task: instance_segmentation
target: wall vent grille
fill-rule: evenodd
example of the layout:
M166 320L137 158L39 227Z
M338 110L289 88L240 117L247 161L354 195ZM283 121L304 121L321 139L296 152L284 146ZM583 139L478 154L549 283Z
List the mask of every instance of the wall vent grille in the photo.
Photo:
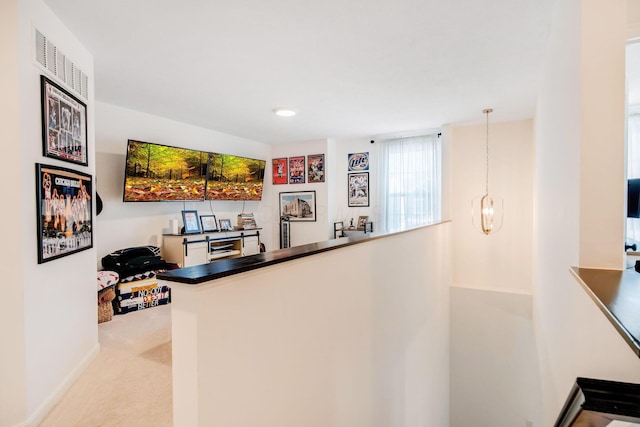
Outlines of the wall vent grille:
M88 100L88 76L64 54L45 36L40 31L36 29L35 40L35 53L36 61L47 71L58 78L59 82L61 82L74 92L86 100Z

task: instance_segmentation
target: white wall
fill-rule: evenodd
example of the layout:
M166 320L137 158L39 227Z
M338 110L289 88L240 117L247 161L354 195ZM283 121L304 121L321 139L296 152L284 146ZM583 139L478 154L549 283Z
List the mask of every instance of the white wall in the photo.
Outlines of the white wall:
M336 426L425 426L444 427L449 425L449 289L450 277L449 224L440 224L385 237L194 286L172 283L172 309L174 380L174 425L321 427Z
M447 127L445 134L449 138L450 196L452 225L453 283L451 298L451 426L481 425L506 426L524 425L526 419L540 425L541 396L531 314L533 219L533 124L531 120L504 123L489 123L490 165L489 192L504 199L504 225L497 233L487 236L473 226L471 215L471 200L484 194L486 167L486 126Z
M327 172L324 183L308 183L305 178L305 184L285 184L273 185L273 194L270 200L273 206L274 215L272 223L273 231L273 245L270 250L279 248L279 193L286 192L315 191L316 203L316 222L290 222L290 228L291 246L295 246L327 240L330 236L327 225L328 221L329 189L330 181L336 179ZM310 141L300 143L283 145L276 145L272 147L272 158L285 158L321 154L325 154L325 170L334 160L327 157L331 144L327 139L322 140ZM267 168L269 175L268 179L271 180L271 161Z
M335 202L332 212L329 214L331 228L334 221L343 221L347 227L353 218L354 226L359 216L369 216L369 220L374 223L374 232L377 228L378 189L376 183L379 178L377 168L377 163L379 160L379 151L380 143L370 144L372 138L366 137L344 140L338 140L336 144L335 156L333 160L336 169L334 178L336 185L331 197ZM369 187L370 203L369 207L348 207L348 175L350 172L348 169L348 155L354 153L361 153L364 152L369 152Z
M486 125L453 128L451 134L451 199L453 226L454 275L453 283L459 286L515 292L530 293L532 280L533 197L533 123L529 120L504 123L490 123L490 160L489 193L504 198L504 218L502 230L488 236L473 227L471 215L471 201L485 192L486 163L485 159Z
M35 163L42 163L65 167L94 175L95 167L94 154L93 57L51 12L45 4L38 0L24 0L17 3L18 17L9 10L9 27L16 31L9 46L9 55L17 47L16 61L19 77L5 82L10 86L9 95L19 90L19 102L4 106L14 110L4 117L9 124L9 134L15 136L19 128L19 138L6 139L6 173L14 175L6 182L12 182L12 194L19 195L13 204L17 204L19 215L5 209L8 232L13 234L12 256L2 257L3 263L10 262L2 271L18 270L4 280L17 281L9 286L17 298L11 301L10 318L4 325L24 333L24 342L15 338L2 345L20 345L15 354L25 358L15 364L16 374L23 375L23 384L8 390L14 395L8 400L17 406L9 412L9 422L15 423L18 416L23 423L35 424L44 416L98 350L95 269L96 249L90 249L39 265L37 260ZM38 29L87 74L89 86L88 119L88 166L80 166L42 157L40 75L45 74L35 62L34 45L34 27ZM15 384L15 377L11 378L9 384Z
M271 147L265 144L202 128L105 103L97 102L96 107L96 136L97 188L104 205L103 212L97 217L98 253L98 267L103 256L115 250L127 247L145 245L162 246L162 232L168 232L170 218L182 222L181 213L183 209L196 209L201 214L215 214L217 219L228 218L235 224L237 220L237 214L243 211L254 212L258 226L263 227L261 238L268 250L276 249L278 243L273 241L272 233L277 224L277 212L273 212L270 170ZM192 149L230 154L266 160L265 184L262 201L165 202L123 203L122 198L127 143L130 139Z
M470 426L512 427L525 426L525 420L532 421L534 426L545 426L542 422L542 400L536 349L531 316L532 304L530 295L451 287L451 398L451 426L457 427Z
M26 419L26 379L24 303L22 256L23 222L28 219L23 215L17 215L12 209L0 209L0 218L3 224L13 224L4 230L6 241L15 243L2 245L0 249L0 259L3 275L3 297L10 302L0 312L0 325L11 325L0 329L0 385L0 426L13 426ZM2 117L4 140L2 147L5 159L21 159L21 144L15 142L20 140L21 133L20 122L21 110L15 106L20 104L20 92L18 83L20 79L19 54L20 49L17 0L0 2L0 51L6 57L0 66L0 90L4 95L6 101L0 104L0 116ZM14 182L22 173L22 161L7 161L0 170L0 181L5 182ZM26 203L18 197L17 204ZM33 195L33 187L26 194ZM22 187L16 194L23 194ZM28 170L33 171L33 166Z
M625 164L619 154L625 143L619 132L625 122L620 110L624 103L624 97L605 98L612 111L605 113L589 104L601 102L592 95L608 89L616 94L625 77L619 66L624 59L624 41L610 37L625 27L624 0L561 0L556 3L554 22L549 38L548 50L538 98L536 118L536 181L535 232L534 323L537 339L545 408L545 425L550 425L557 415L576 377L581 376L636 382L640 382L640 363L632 351L568 272L569 266L584 263L612 268L617 265L621 247L616 238L603 237L597 227L623 237L618 225L624 215L623 201L617 195L624 187L621 180L619 187L615 184L623 174ZM606 148L582 132L592 132L601 139L606 132ZM594 156L607 157L611 150L613 163L594 161ZM592 69L584 76L584 65ZM604 188L596 180L607 184ZM604 62L593 60L600 57Z

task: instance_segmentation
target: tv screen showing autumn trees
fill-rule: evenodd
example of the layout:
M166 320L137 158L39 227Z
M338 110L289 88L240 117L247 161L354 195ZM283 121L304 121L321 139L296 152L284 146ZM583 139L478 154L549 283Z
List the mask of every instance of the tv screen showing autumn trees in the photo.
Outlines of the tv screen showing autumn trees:
M192 201L215 200L261 200L266 161L230 155L198 151L150 143L129 140L128 143L123 200L127 202L134 201Z

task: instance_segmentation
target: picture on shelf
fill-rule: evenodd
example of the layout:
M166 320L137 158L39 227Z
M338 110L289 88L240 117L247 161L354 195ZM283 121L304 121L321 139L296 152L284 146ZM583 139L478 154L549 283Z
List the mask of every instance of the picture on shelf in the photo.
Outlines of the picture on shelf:
M359 216L358 218L356 230L364 230L369 217L367 216Z
M211 232L218 231L218 228L215 215L201 215L200 218L202 228L202 232Z
M198 215L196 210L183 210L182 215L184 227L184 234L197 233L201 233L200 224L198 220Z
M219 222L220 231L232 231L233 229L232 224L230 219L220 219Z
M300 192L280 192L280 217L288 218L290 222L316 221L316 196L315 191L304 191Z
M86 166L88 165L87 146L87 106L56 83L41 75L42 130L44 156Z
M305 184L305 156L300 156L298 157L289 157L289 184Z
M307 179L309 183L314 183L325 182L324 154L319 154L315 155L307 155Z
M369 206L369 176L368 172L363 172L361 173L352 173L348 174L348 207L365 207Z
M92 179L90 175L69 169L41 164L36 164L36 176L37 212L38 260L39 264L69 255L73 253L85 250L93 247L92 232L92 205L91 201L92 187Z
M277 158L272 160L272 167L273 185L285 184L289 183L288 182L288 160L285 156L285 158Z

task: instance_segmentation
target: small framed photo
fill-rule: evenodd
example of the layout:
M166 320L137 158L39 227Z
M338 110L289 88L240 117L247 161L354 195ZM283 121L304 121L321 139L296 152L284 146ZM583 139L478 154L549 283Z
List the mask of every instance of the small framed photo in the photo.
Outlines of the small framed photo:
M362 172L360 173L352 173L348 174L348 207L369 207L369 172Z
M277 158L272 160L272 175L273 179L272 181L274 185L283 184L288 184L288 158Z
M300 156L298 157L289 157L289 184L305 184L305 156Z
M232 231L233 229L230 219L220 219L219 222L220 231Z
M38 265L46 262L88 249L93 247L92 220L92 179L90 175L69 169L36 163L37 226L38 248Z
M324 158L324 154L319 154L315 155L307 155L307 179L308 183L316 183L325 182L325 173Z
M87 109L86 105L57 84L41 75L41 88L43 155L49 157L86 166L88 165L87 142Z
M200 220L202 228L202 232L211 232L218 231L218 226L217 224L215 215L201 215Z
M280 211L280 217L286 217L292 222L309 222L316 221L316 191L302 191L300 192L283 192L279 193L280 203L279 201Z
M365 230L365 225L367 224L369 216L359 216L358 218L356 230Z
M183 210L182 215L184 227L184 234L201 233L200 224L198 220L198 215L196 210Z

